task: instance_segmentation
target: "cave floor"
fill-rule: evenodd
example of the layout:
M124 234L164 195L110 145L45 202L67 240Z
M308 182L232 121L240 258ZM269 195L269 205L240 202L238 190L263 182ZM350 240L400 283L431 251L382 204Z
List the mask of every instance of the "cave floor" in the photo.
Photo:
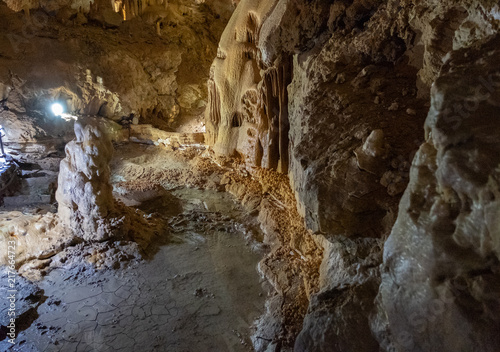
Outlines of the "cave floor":
M0 342L0 350L24 351L253 351L250 337L252 324L263 312L268 289L257 273L257 264L264 254L257 240L258 228L229 194L224 192L183 187L178 183L169 189L127 193L115 183L116 196L147 213L156 212L168 219L169 227L166 244L156 247L144 260L122 263L118 269L99 269L83 260L80 264L53 269L36 284L43 293L28 317L30 323L18 335L16 345L11 346L6 339ZM191 169L180 160L167 160L143 153L145 148L151 151L151 146L126 145L117 151L113 168L113 182L118 183L145 174L137 171L153 168L158 161L169 169ZM18 295L23 295L23 287L18 287Z

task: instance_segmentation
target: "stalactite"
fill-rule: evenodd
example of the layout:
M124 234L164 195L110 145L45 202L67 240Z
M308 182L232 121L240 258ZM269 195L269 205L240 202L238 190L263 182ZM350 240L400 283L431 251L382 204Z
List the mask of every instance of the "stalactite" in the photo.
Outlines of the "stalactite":
M278 170L283 173L288 173L289 157L289 128L290 130L288 111L288 100L287 87L291 80L291 66L290 57L282 58L282 59L277 71L278 75L279 105L280 112L279 115L279 150L280 160Z
M277 100L277 94L276 73L274 67L264 73L262 91L263 99L265 106L266 116L263 118L267 120L268 129L267 130L267 143L264 144L264 162L262 166L271 169L277 169L279 158L279 103Z
M88 0L84 1L81 1L82 6L79 6L87 13L91 7L96 11L98 11L104 7L111 6L115 12L119 12L123 14L124 20L129 20L135 17L141 16L145 12L148 7L166 8L168 5L168 0ZM22 11L27 12L32 9L36 9L41 6L39 0L4 0L8 7L17 12ZM59 2L59 4L55 4L55 9L60 8L67 4L63 2ZM67 3L71 3L69 0Z
M40 5L39 0L4 0L4 1L10 9L16 12L22 11L26 12L25 13L31 9L37 9Z
M261 167L262 165L263 151L263 147L260 139L258 138L257 137L255 148L255 155L254 162L256 166Z
M112 4L116 12L122 12L124 20L129 20L135 17L143 15L148 7L162 7L166 8L168 5L168 1L164 0L112 0Z
M221 106L220 99L215 82L213 80L209 80L208 87L209 93L210 115L211 121L215 124L220 124L221 118Z
M207 142L212 145L214 145L217 139L218 134L218 130L221 120L221 103L219 94L215 82L211 79L207 83L208 89L208 107L207 111L208 115L207 124L208 129L207 132Z
M288 135L289 130L288 111L288 102L287 87L291 80L291 68L290 59L288 57L280 60L276 66L268 69L264 74L261 85L260 91L262 106L261 110L263 115L260 120L259 127L260 134L259 141L264 147L262 166L268 168L275 169L283 173L288 173L289 156L288 149L289 140ZM263 143L264 135L267 135L267 143Z

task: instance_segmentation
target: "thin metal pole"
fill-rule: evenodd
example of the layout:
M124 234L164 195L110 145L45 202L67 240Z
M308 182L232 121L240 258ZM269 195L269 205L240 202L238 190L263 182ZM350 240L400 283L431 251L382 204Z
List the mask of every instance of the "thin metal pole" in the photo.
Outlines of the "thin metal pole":
M6 156L4 150L3 142L2 139L2 135L3 129L0 129L0 145L1 153L0 157L4 157Z

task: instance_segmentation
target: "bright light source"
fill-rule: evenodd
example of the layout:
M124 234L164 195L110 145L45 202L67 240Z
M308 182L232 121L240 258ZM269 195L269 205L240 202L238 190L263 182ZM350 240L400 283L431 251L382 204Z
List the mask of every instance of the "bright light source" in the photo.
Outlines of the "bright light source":
M52 111L53 112L55 116L61 116L63 114L64 110L63 106L62 105L58 103L53 103L51 107Z

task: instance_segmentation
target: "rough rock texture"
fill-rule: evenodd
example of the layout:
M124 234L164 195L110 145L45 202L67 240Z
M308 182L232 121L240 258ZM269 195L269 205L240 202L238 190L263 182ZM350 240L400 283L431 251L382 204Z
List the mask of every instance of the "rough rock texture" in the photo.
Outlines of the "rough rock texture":
M13 162L11 158L6 159L2 159L0 166L0 203L3 201L3 197L11 192L16 187L19 182L18 175L18 169L17 165Z
M66 146L66 158L61 162L56 199L59 205L58 210L58 215L62 223L71 228L76 236L88 240L100 241L117 236L122 220L112 218L116 211L111 186L109 182L110 174L109 164L112 158L113 148L111 141L101 129L98 119L87 119L75 121L75 140L70 142Z
M371 335L370 326L366 318L371 312L372 307L371 298L377 293L379 284L379 270L378 265L380 261L382 241L375 239L354 239L341 238L336 241L324 243L324 259L321 265L319 281L319 292L312 296L308 311L304 321L302 332L298 335L295 345L294 351L351 351L376 352L380 350L377 342Z
M17 268L28 260L35 260L41 262L46 261L72 242L74 238L65 226L59 222L57 215L53 213L48 213L44 215L38 215L24 214L18 210L14 212L2 213L0 216L0 249L2 253L0 256L0 265L7 265L9 262L8 253L8 241L15 240L17 244L15 260Z
M169 132L154 128L150 125L132 125L130 128L130 140L139 141L143 143L151 143L157 145L161 144L166 146L177 147L195 146L200 147L204 145L204 133L189 133Z
M50 118L50 103L57 101L64 105L67 112L88 115L99 115L118 120L133 113L141 121L148 121L163 128L176 128L182 121L196 119L202 114L207 100L206 84L210 63L216 52L216 43L233 8L228 0L203 3L189 0L169 1L168 12L159 17L160 9L145 2L139 2L148 5L138 16L123 21L120 14L114 12L110 1L60 1L56 2L48 1L37 2L7 1L7 5L16 11L31 7L31 13L23 12L15 13L0 1L1 30L0 45L0 99L8 109L20 119L34 119L35 112ZM119 18L117 23L110 25L109 11Z
M162 221L149 221L143 218L145 216L142 212L133 210L116 201L113 196L113 189L110 183L110 169L109 164L113 154L113 146L110 135L106 129L107 125L101 118L86 118L75 121L75 139L66 145L66 157L61 162L58 180L58 186L55 197L58 204L58 218L60 223L69 229L73 237L88 242L101 242L107 240L132 240L138 243L141 248L145 249L159 232L157 228L162 226Z
M324 253L329 253L331 245L339 258L343 258L342 243L347 239L364 243L375 254L380 243L371 239L388 237L395 220L400 198L407 185L411 162L424 137L422 126L429 107L428 100L430 89L450 51L470 46L497 32L499 28L499 5L494 1L369 1L314 1L290 0L267 2L252 0L242 0L223 33L208 83L209 101L206 118L207 141L219 155L239 156L251 167L271 168L288 174L297 199L298 210L317 241L325 246ZM352 278L344 283L333 278L330 287L320 287L320 293L311 296L308 314L295 348L306 351L340 350L345 351L376 350L376 343L369 333L368 315L374 308L378 271L374 270L372 279L364 281ZM325 255L323 265L340 265ZM359 346L350 342L357 336L364 336ZM374 256L370 265L376 268L378 256ZM363 267L363 256L357 264Z
M498 351L500 344L500 284L500 207L499 180L500 150L498 117L500 113L500 71L498 67L500 37L496 37L482 45L453 52L443 67L432 89L432 106L426 121L426 141L420 148L412 164L409 186L400 204L399 215L391 234L385 244L381 286L378 298L378 315L372 325L382 346L389 351Z
M288 169L288 146L287 127L288 123L286 86L290 81L290 57L282 58L277 66L263 72L260 59L259 32L263 22L278 2L274 1L244 1L239 4L222 35L217 54L211 70L211 78L209 82L209 107L206 120L210 141L219 155L233 155L238 151L250 164L267 168L278 169L286 173Z
M290 175L297 193L300 209L310 228L318 232L348 235L378 235L389 230L393 221L383 218L395 209L392 197L403 192L410 154L420 145L422 138L418 132L427 110L423 106L426 101L417 99L417 94L425 97L448 51L468 45L498 30L498 5L486 0L472 7L466 3L444 3L437 8L432 1L412 2L338 1L334 4L324 1L305 2L298 0L276 2L242 1L224 31L209 82L210 99L207 120L208 139L218 153L228 155L238 152L252 165L285 170L291 162ZM372 147L385 149L368 151L369 156L363 155ZM378 183L385 172L384 183ZM384 198L385 186L388 194Z
M114 199L112 187L110 183L110 163L113 152L111 138L117 135L106 121L100 118L82 118L75 122L75 139L66 145L66 157L61 162L55 198L58 203L58 213L44 211L40 208L28 208L25 213L18 211L0 212L0 257L0 265L8 264L8 241L13 239L17 242L15 261L16 268L25 276L30 276L32 269L45 270L52 264L52 257L66 249L71 251L77 243L81 247L103 248L105 267L112 267L125 260L121 256L113 255L114 251L128 252L124 258L139 258L163 241L167 232L163 220L151 217L138 209L133 209ZM23 182L34 178L22 178ZM7 197L6 201L16 197ZM34 174L40 171L35 169Z
M132 180L119 180L124 200L127 191L174 183L208 187L233 193L250 213L258 216L270 252L258 267L277 292L267 301L267 312L259 320L253 340L256 351L497 351L499 346L498 295L498 125L497 68L499 39L491 39L500 29L500 5L494 0L335 0L241 0L224 31L216 55L215 44L231 8L228 1L155 0L37 1L7 0L0 4L1 29L7 36L0 38L0 117L8 128L9 143L25 143L15 151L22 155L31 148L52 156L53 140L49 147L26 145L44 138L65 141L68 124L50 121L47 104L59 100L71 112L109 117L126 125L145 122L170 130L190 120L186 132L203 132L203 123L197 118L206 107L206 140L220 158L198 158L181 171L164 164L160 144L173 149L171 134L139 127L130 130L158 144L152 156L145 151L126 172ZM135 216L111 200L107 176L107 142L85 137L99 134L98 130L78 130L76 143L71 143L61 177L80 187L60 193L62 218L85 240L99 240L119 234L112 221ZM5 238L22 233L23 257L45 260L63 244L44 244L37 253L33 248L58 221L52 215L30 222L18 213L8 231L0 229ZM84 159L84 143L101 145L103 160L92 150ZM216 56L206 88L199 84L209 75L209 60ZM382 243L390 235L384 246L384 263L380 270ZM411 175L411 183L402 200L402 196ZM426 134L422 128L427 114Z

